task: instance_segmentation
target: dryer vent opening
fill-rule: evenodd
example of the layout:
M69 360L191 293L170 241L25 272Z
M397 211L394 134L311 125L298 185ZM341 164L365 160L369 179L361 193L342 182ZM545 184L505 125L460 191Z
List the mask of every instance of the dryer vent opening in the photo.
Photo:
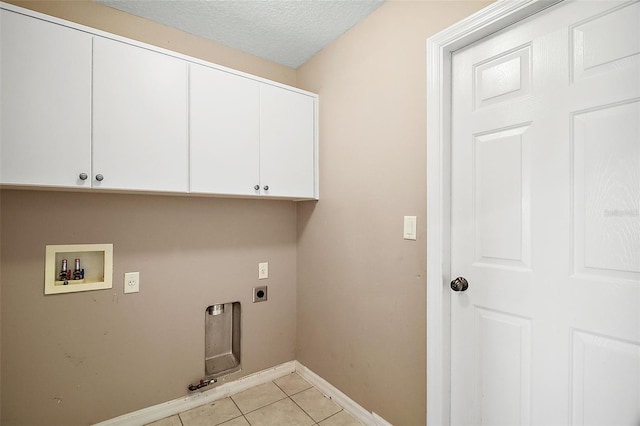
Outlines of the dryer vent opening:
M218 377L241 370L241 341L240 337L241 313L241 307L239 302L231 302L233 303L214 304L207 307L205 311L205 378L212 378Z

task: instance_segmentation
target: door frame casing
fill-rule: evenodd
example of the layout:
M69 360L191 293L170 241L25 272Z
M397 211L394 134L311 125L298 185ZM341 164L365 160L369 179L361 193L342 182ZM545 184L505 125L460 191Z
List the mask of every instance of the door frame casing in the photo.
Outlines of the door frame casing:
M562 0L500 0L427 39L427 303L427 425L450 425L450 377L451 373L450 356L451 343L450 326L450 296L449 283L451 279L450 264L451 140L452 52L469 45L483 38L560 2Z

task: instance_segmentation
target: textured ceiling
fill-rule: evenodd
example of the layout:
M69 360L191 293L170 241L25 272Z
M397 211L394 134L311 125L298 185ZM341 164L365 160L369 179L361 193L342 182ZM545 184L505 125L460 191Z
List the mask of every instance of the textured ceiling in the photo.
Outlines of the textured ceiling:
M337 38L380 6L385 0L94 0L103 4L234 48L296 69L325 46Z

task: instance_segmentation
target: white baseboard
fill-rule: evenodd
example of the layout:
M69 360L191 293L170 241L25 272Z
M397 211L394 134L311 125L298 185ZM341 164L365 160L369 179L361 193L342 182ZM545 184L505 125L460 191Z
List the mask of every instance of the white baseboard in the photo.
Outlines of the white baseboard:
M261 384L272 381L291 373L296 372L325 395L333 400L359 421L367 426L393 426L374 412L369 412L331 384L297 361L291 361L275 367L258 372L234 381L225 383L207 391L196 393L170 401L143 409L95 424L95 426L141 426L217 400L222 399Z
M261 371L234 381L225 383L207 391L196 393L157 405L146 408L95 424L95 426L141 426L179 413L201 405L221 399L240 392L258 385L266 383L291 373L295 371L295 361L291 361L275 367Z
M369 412L338 389L309 369L295 360L295 370L298 374L339 405L346 411L362 423L369 426L391 426L393 425L375 413Z

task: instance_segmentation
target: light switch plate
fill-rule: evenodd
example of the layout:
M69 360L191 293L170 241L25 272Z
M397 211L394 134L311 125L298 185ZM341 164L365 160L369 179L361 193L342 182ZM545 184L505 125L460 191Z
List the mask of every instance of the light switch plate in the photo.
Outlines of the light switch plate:
M416 232L417 234L417 220L416 216L404 216L404 229L403 236L405 240L417 240Z
M259 270L258 279L267 279L268 277L268 262L263 262L265 263L259 263Z

